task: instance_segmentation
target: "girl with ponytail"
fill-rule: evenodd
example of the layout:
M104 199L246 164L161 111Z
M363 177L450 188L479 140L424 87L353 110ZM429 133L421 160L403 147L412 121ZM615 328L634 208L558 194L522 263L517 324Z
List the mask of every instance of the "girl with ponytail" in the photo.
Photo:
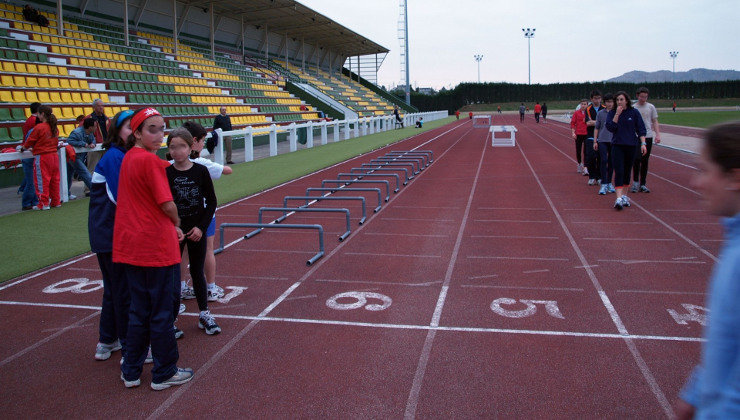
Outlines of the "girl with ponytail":
M36 210L48 210L52 207L61 207L60 192L60 176L59 161L57 153L58 143L58 136L57 119L49 106L41 105L37 117L40 122L31 132L20 150L31 149L34 156L34 182L37 195L39 199L38 205L32 209Z

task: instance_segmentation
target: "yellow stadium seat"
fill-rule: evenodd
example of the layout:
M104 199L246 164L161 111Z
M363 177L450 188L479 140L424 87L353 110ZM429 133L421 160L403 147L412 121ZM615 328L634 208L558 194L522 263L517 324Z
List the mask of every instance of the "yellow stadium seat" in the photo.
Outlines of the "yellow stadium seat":
M70 80L71 79L60 79L60 87L63 89L71 89Z
M71 94L68 92L62 92L61 95L61 99L63 103L71 103L73 102Z
M100 94L100 99L103 100L104 103L108 103L109 102L109 98L108 94L104 93Z
M61 96L59 92L51 92L50 95L50 102L53 103L61 103L63 102L61 98Z
M2 63L3 71L8 72L15 72L15 68L14 63L10 62L4 62Z
M27 86L25 77L21 76L14 76L13 78L13 82L12 86L19 87L25 87Z
M37 92L33 91L29 91L27 92L26 93L26 98L27 102L40 102L40 100L38 98Z
M4 75L0 76L0 82L1 80L3 86L8 87L14 86L14 84L13 77L9 75Z
M39 72L36 64L26 64L27 69L26 72L28 73L35 74L39 74Z
M81 95L77 92L72 92L71 95L72 102L76 103L80 103L83 102Z
M22 91L13 91L12 94L12 101L15 102L27 102L26 100L25 93Z
M81 89L80 84L78 79L71 79L73 80L69 80L70 87L73 89Z
M0 102L14 102L14 98L12 96L11 91L4 90L0 90Z
M66 76L68 75L68 71L66 67L61 67L51 66L49 67L54 67L58 72L59 75Z
M53 78L49 78L51 79L48 79L49 87L52 88L57 89L61 88L60 81L60 79Z
M85 102L92 103L92 102L94 99L90 93L82 93L80 94L83 102Z
M42 103L50 103L52 102L50 98L49 93L44 91L40 91L39 93L38 91L38 102Z
M63 118L67 119L76 118L73 108L68 107L64 107L63 109L62 107L62 112L61 114Z
M33 77L27 77L26 80L27 86L36 88L39 87L39 83L37 78ZM36 74L38 73L33 73Z

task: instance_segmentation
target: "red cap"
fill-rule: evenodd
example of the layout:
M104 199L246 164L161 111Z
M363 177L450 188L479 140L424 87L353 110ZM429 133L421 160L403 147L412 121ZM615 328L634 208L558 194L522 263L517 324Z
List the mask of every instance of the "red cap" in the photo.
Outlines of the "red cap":
M135 132L142 123L147 119L153 116L159 116L161 115L156 109L152 108L145 108L145 109L134 114L131 121L130 126L132 132Z

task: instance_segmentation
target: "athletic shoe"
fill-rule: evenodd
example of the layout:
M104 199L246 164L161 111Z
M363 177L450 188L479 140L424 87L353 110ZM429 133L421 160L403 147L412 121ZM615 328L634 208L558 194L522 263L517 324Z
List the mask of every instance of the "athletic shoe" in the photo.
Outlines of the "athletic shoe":
M623 202L621 198L617 198L614 204L614 208L619 211L621 211L623 208Z
M52 206L50 207L55 208L61 208L62 206L61 202L60 204Z
M185 312L186 308L185 304L180 303L178 314L180 314L184 312Z
M602 184L599 190L598 194L601 195L606 195L607 191L607 185Z
M34 209L32 210L50 210L50 206L36 206L32 208Z
M583 170L583 176L588 176L589 174L588 169L584 167Z
M184 336L184 332L175 326L174 329L174 335L176 339L179 339L183 337Z
M630 201L627 195L625 195L622 197L623 205L626 207L630 207L631 205Z
M641 185L640 188L640 192L646 193L650 193L650 189L645 185Z
M630 192L635 193L637 193L639 190L639 183L634 181L630 189Z
M193 379L194 374L193 370L188 368L177 368L176 373L170 378L160 383L151 382L151 388L154 390L163 390L176 385L180 385L184 384L188 382Z
M206 334L211 335L217 334L221 332L221 328L217 325L213 316L210 311L206 311L201 313L199 317L198 327L205 330Z
M74 200L78 197L76 195L70 194L69 195L69 200Z
M596 180L594 179L589 179L588 181L588 185L591 186L596 185Z
M581 174L583 171L583 165L581 164L577 164L577 173Z
M196 298L193 287L188 286L182 289L181 290L181 299L186 300L188 300Z
M607 184L607 188L608 188L607 192L610 193L615 193L616 191L612 183L608 183L610 184Z
M120 350L122 348L119 339L110 344L101 343L101 342L97 343L96 350L94 358L100 361L106 360L110 358L112 352Z
M223 288L221 292L214 288L207 291L207 300L210 301L216 301L224 297Z
M152 353L151 348L150 346L148 349L147 355L145 359L144 364L149 364L153 363L153 357ZM122 357L120 361L121 366L124 362L124 357Z
M218 295L221 295L218 297L224 297L222 296L226 293L225 292L223 288L215 284L214 283L214 287L216 290Z
M122 373L121 376L121 380L123 381L126 388L131 388L138 387L140 384L141 383L140 378L135 379L137 380L130 381L126 380L123 375Z

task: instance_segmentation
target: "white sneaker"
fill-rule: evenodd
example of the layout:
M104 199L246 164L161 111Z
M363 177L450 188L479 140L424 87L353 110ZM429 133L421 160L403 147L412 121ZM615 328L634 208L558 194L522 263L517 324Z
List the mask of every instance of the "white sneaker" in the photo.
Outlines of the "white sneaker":
M217 324L215 321L215 317L208 311L206 311L201 313L199 317L198 327L205 330L206 334L211 335L217 334L221 332L221 328Z
M96 347L96 350L94 358L97 360L101 361L109 359L111 357L111 353L115 351L121 350L121 346L119 340L117 340L110 344L107 344L99 342Z
M69 200L74 200L78 197L76 195L70 194L69 193L69 197L68 195Z
M178 314L183 314L181 313L185 312L186 308L185 304L183 304L181 303L180 305Z
M583 170L583 165L581 164L577 164L577 173L581 174Z
M163 390L175 385L180 385L188 382L193 379L194 374L193 370L188 368L177 368L176 373L170 378L160 383L156 383L152 382L150 387L154 390Z
M193 287L188 286L186 287L181 289L181 299L186 300L188 300L196 298Z

